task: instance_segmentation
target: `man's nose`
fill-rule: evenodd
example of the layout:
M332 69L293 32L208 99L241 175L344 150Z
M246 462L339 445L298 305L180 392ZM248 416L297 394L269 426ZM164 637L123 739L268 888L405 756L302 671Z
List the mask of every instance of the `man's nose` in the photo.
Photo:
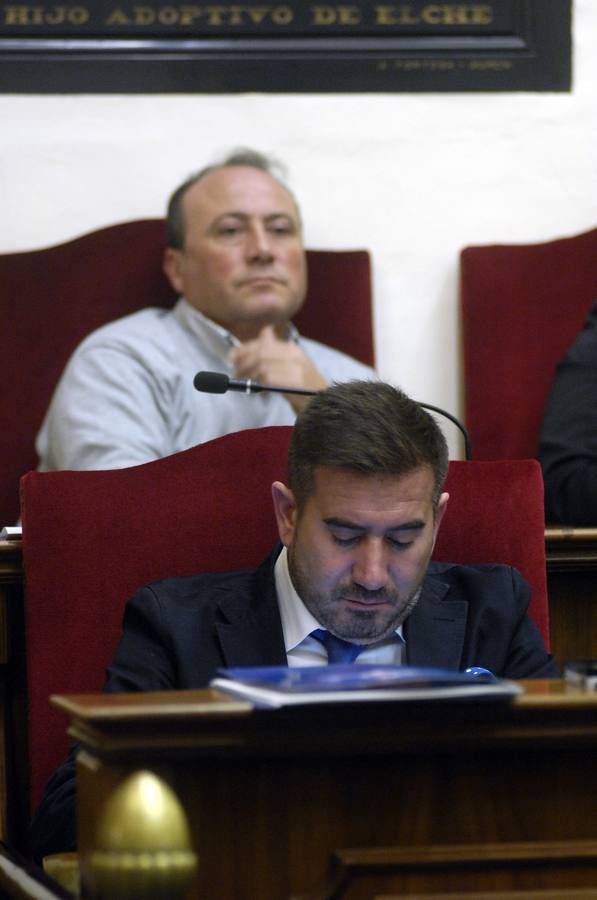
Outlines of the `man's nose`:
M251 260L266 261L270 261L273 257L271 238L266 228L260 223L254 223L249 230L247 238L247 257Z
M377 590L386 586L388 579L387 553L382 541L374 540L363 541L356 550L356 557L353 563L352 575L354 582L369 590Z

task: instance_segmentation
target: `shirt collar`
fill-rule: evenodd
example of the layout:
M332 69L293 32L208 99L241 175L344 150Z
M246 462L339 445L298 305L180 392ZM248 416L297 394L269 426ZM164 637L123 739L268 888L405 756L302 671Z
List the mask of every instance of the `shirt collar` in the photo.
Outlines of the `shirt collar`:
M208 345L210 349L226 361L226 357L231 348L240 346L241 342L226 329L206 316L188 302L185 297L180 297L173 309L174 316L181 324L204 344ZM300 335L294 323L288 322L288 340L299 343Z
M314 629L323 627L309 611L296 591L289 573L288 566L287 550L284 546L275 563L274 572L275 584L283 630L286 653L290 652L306 639ZM394 632L404 644L403 629L402 623Z
M190 332L213 352L225 360L227 355L232 348L241 344L230 332L207 317L188 302L185 298L180 297L173 310L173 314L183 327Z
M274 571L275 584L281 618L285 644L285 648L287 653L297 646L315 629L321 626L305 606L295 589L289 574L286 546L283 548L276 561Z

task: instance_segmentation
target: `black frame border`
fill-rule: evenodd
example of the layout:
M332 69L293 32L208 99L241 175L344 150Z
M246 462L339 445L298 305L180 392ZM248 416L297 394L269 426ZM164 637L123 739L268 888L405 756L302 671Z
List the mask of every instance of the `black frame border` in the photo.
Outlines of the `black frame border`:
M90 36L71 28L68 34L40 33L28 28L26 34L7 35L7 28L0 23L0 93L243 93L247 92L294 93L496 91L569 91L571 87L571 30L572 0L493 0L489 8L507 2L514 12L515 28L512 34L484 32L450 33L439 28L426 33L344 34L337 32L321 37L308 34L285 35L225 34L210 35ZM20 7L40 7L40 3L24 3ZM459 4L434 4L440 8Z

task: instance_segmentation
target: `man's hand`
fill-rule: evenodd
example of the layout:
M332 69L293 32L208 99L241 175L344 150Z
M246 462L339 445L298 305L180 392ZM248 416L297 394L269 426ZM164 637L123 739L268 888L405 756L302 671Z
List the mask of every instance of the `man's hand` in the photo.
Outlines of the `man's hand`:
M278 338L272 325L268 325L263 328L258 337L245 343L231 351L229 358L235 369L236 377L251 379L267 385L276 385L315 390L325 389L328 385L319 371L296 343ZM293 407L297 412L309 401L309 397L303 397L299 395L285 395Z

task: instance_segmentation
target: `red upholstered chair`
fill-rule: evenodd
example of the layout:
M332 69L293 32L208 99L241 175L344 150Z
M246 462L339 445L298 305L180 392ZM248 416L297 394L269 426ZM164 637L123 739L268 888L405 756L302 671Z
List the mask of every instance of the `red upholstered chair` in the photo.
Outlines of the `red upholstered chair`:
M162 218L129 222L107 227L59 245L35 251L0 255L0 355L4 376L3 398L0 404L0 526L14 522L18 516L18 477L37 465L34 440L56 384L69 356L83 337L101 325L146 306L170 306L176 297L160 268L164 243L164 224ZM370 258L367 251L326 251L308 250L309 289L305 304L295 321L303 334L336 347L366 363L373 364Z
M100 690L120 633L124 601L142 584L167 576L241 568L257 564L270 550L278 536L269 495L273 480L286 480L286 455L291 428L274 427L234 433L157 461L125 469L87 472L28 473L21 481L24 565L26 572L25 601L32 801L37 803L46 777L65 754L66 742L64 717L48 706L49 694Z
M549 648L549 619L544 532L544 500L541 468L537 460L451 461L446 486L450 499L433 555L436 560L464 563L505 562L517 568L525 577L532 589L532 598L529 612L542 634L545 644Z
M286 454L291 428L276 427L231 434L161 460L126 469L96 472L28 473L21 481L26 586L25 607L28 684L31 802L36 805L46 779L66 753L65 718L48 705L49 694L99 691L119 636L124 603L140 585L165 576L252 566L263 559L278 537L269 493L272 480L286 480ZM547 638L547 607L543 542L543 498L537 464L516 461L511 463L451 463L449 486L453 494L437 550L439 558L451 557L456 561L505 561L517 565L536 590L532 613Z
M470 433L473 457L477 459L535 458L544 407L557 363L561 359L581 328L593 300L597 299L597 229L579 235L538 244L471 246L462 251L460 264L465 406L465 422Z

